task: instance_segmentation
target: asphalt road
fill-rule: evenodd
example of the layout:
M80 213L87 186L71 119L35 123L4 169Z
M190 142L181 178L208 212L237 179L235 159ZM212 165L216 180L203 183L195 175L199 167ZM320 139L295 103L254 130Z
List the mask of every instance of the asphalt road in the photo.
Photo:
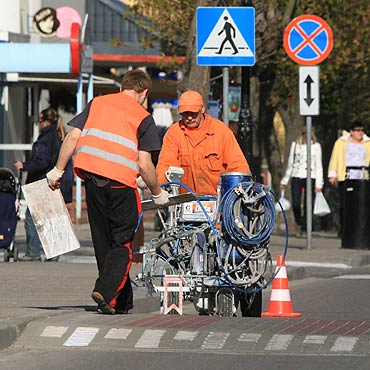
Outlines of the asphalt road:
M370 296L368 292L370 269L366 268L353 274L344 274L338 277L307 279L291 283L290 288L294 311L302 313L302 317L294 319L284 318L232 318L202 317L195 315L191 306L187 305L184 316L175 315L165 316L157 313L119 316L112 317L83 312L39 319L30 323L15 345L0 353L0 369L15 370L61 370L68 369L95 370L136 368L142 370L195 369L267 369L280 370L345 369L368 370L370 361Z

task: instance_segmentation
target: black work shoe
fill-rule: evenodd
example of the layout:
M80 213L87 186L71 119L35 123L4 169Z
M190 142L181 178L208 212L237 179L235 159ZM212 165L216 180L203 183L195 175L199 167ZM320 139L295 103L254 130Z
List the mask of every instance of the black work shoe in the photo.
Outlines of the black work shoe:
M98 311L102 313L102 314L113 315L116 313L114 308L111 307L104 299L104 298L99 292L95 291L91 294L92 299L98 304Z

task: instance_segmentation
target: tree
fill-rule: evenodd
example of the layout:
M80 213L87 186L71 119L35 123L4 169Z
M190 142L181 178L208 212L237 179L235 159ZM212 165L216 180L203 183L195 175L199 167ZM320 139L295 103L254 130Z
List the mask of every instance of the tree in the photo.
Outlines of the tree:
M304 119L299 115L298 102L298 66L289 59L283 48L283 35L286 27L293 17L303 14L316 14L326 20L334 31L334 48L327 60L320 64L320 116L314 118L314 126L324 149L324 165L325 169L329 158L331 149L338 128L346 128L355 117L368 123L370 116L369 70L370 28L368 17L370 10L369 0L358 0L354 3L335 0L308 0L304 2L296 0L252 0L256 11L256 65L251 68L251 110L253 115L255 136L254 145L254 156L259 160L263 151L266 155L273 177L274 189L278 186L285 165L284 161L291 142L304 125ZM137 0L136 14L146 14L148 18L145 26L151 36L146 40L151 42L155 39L161 42L163 52L169 55L186 55L186 60L183 66L184 78L179 88L180 92L188 88L199 90L207 99L209 91L210 67L200 67L196 65L195 36L195 8L201 6L246 6L246 0L195 0ZM285 148L279 144L274 128L273 122L276 112L280 113L286 128Z

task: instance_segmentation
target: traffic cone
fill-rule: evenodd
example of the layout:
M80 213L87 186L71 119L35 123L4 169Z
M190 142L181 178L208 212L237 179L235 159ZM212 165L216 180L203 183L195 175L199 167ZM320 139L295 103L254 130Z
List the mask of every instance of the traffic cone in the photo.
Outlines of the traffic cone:
M288 281L284 256L280 255L278 257L276 269L277 274L273 280L272 287L271 296L267 312L262 313L262 317L299 317L303 314L299 313L294 313L290 296Z

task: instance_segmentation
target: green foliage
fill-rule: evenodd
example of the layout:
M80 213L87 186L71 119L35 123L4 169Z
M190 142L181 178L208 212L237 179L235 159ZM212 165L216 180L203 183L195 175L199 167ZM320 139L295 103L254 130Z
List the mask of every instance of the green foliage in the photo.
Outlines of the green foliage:
M357 0L350 2L342 0L308 0L295 2L284 0L253 0L256 11L256 56L257 62L253 72L257 76L276 74L275 83L269 100L264 103L276 107L286 108L298 99L298 65L290 60L283 47L282 37L277 46L272 41L284 33L284 19L292 13L290 7L299 4L295 11L295 15L315 14L326 20L333 30L334 38L334 47L328 58L320 64L320 119L333 122L337 127L346 127L354 117L369 122L370 116L369 67L370 47L370 23L367 18L370 13L370 2L366 0ZM155 41L160 41L163 55L185 55L189 37L194 37L194 30L190 30L195 10L200 0L138 0L132 11L137 24L143 27L148 32L143 41L151 47ZM225 1L201 1L201 6L244 6L248 2L244 0Z
M136 17L136 23L148 31L143 42L147 45L153 45L155 41L160 41L162 52L167 55L178 55L182 56L186 54L186 49L189 32L192 20L195 10L195 0L138 0L136 4L132 9L132 14L136 16L139 15L144 17Z
M370 2L366 0L357 0L352 2L333 0L308 0L301 2L296 15L307 14L315 14L326 20L332 29L334 37L334 47L328 58L320 64L320 115L319 119L333 122L339 128L348 127L350 121L356 118L369 122L370 114L369 72L370 46L370 24L367 17L370 12ZM285 52L282 48L278 53L277 83L275 87L272 101L274 105L286 105L288 96L296 100L298 91L298 66L286 56Z

